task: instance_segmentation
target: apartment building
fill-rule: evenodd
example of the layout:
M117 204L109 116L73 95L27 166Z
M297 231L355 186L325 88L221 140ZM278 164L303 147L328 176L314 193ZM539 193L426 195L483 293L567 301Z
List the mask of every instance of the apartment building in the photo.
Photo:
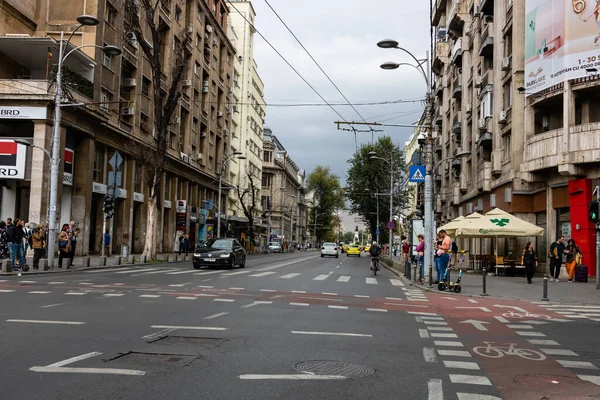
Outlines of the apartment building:
M435 28L435 52L432 65L435 76L434 94L435 138L434 147L436 160L445 160L434 173L442 177L433 184L436 195L435 208L439 222L445 222L459 215L465 215L474 211L486 212L497 206L546 229L545 236L534 239L539 258L544 262L547 247L559 234L576 239L592 274L595 269L595 231L587 216L587 208L600 173L600 118L592 111L600 93L595 65L565 65L562 71L553 56L568 54L568 44L574 32L587 37L589 51L593 51L596 29L580 21L568 1L534 10L534 2L523 0L437 0L434 5L432 23ZM518 253L525 239L499 240L497 247L499 254ZM588 57L579 57L585 64Z
M70 41L74 45L116 45L124 51L120 57L105 57L98 48L89 47L74 51L65 62L63 85L69 102L83 105L62 108L61 135L61 173L63 185L59 190L58 224L74 220L82 231L77 250L79 254L97 254L100 250L103 219L102 203L108 189L110 176L119 176L116 185L120 190L113 217L108 224L112 239L112 251L117 254L124 244L134 253L142 252L144 243L147 188L131 151L137 142L152 142L153 122L152 73L138 42L124 17L124 0L101 0L92 2L57 0L50 2L20 1L7 0L0 11L0 76L0 111L0 136L8 139L21 138L47 150L51 149L54 86L52 81L58 58L57 38L62 30L67 38L77 25L76 18L84 14L96 16L100 21L98 26L80 28ZM214 230L215 212L225 208L217 202L218 177L224 152L230 147L226 132L232 121L226 109L231 100L234 49L226 35L228 10L222 0L175 1L161 0L155 16L160 25L162 63L166 67L160 83L165 93L171 85L170 69L178 61L172 49L184 39L191 55L181 88L181 98L171 126L166 172L161 180L159 208L159 253L176 249L178 235L188 231L193 242L210 236ZM47 221L49 164L43 152L35 148L16 145L17 158L26 157L23 175L3 177L0 218L17 217L36 223ZM225 187L231 186L226 173L224 181Z
M264 85L259 75L257 63L254 59L254 22L256 15L251 2L247 1L231 1L229 5L229 13L228 36L235 50L233 65L232 103L228 111L232 114L231 141L231 151L241 151L246 158L242 160L232 159L230 167L230 176L229 181L234 185L240 187L247 187L251 178L260 190L262 171L264 123L266 113L266 105L264 101ZM239 220L242 224L248 222L239 203L237 193L234 189L230 194L230 212L234 219ZM259 201L255 210L256 223L259 223L262 206ZM249 195L246 203L252 203Z
M305 187L306 174L304 170L298 168L282 144L269 128L265 128L263 146L262 198L263 209L267 218L271 240L279 241L285 244L302 243L307 240L308 207L305 196L306 192Z

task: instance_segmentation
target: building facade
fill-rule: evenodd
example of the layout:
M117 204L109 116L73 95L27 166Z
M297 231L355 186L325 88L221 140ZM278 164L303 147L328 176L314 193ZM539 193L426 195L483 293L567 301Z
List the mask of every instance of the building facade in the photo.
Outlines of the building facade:
M434 152L437 160L445 160L434 173L442 177L435 181L437 219L441 222L476 211L484 213L497 206L545 229L544 237L533 238L540 260L544 262L547 247L560 235L576 239L584 255L584 262L595 275L595 230L586 213L600 170L600 125L592 110L600 91L599 81L595 73L576 79L569 79L540 91L525 89L526 0L437 0L434 5L432 23L435 28L435 52L432 64L436 82L433 88L435 133ZM497 247L499 254L519 254L526 239L499 240ZM452 158L466 151L466 156Z
M19 17L0 19L0 73L0 108L20 111L20 117L0 112L0 135L9 141L17 137L47 150L51 150L54 87L53 74L58 56L57 38L61 30L68 36L77 25L76 17L83 14L94 15L101 21L97 26L80 28L72 39L72 44L115 45L123 50L122 56L104 57L101 50L89 47L70 55L63 70L65 94L69 102L84 105L63 107L61 125L61 175L63 184L59 191L58 225L74 219L81 231L77 254L99 254L103 221L102 203L110 184L120 189L113 218L108 221L113 253L118 253L124 245L133 253L141 252L144 244L147 188L131 148L142 142L153 143L153 82L150 66L124 15L125 0L101 0L96 2L38 1L14 1L10 12L19 13ZM183 39L191 55L181 86L181 96L171 127L166 171L160 182L158 252L170 252L178 247L177 237L184 232L189 233L192 242L205 238L213 233L215 210L219 209L217 198L218 176L222 157L230 146L226 131L231 119L226 107L231 101L234 49L227 37L227 8L222 0L187 2L161 0L155 16L160 26L162 62L165 68L160 87L167 92L172 78L168 72L178 60L172 49ZM47 221L50 166L42 150L17 145L17 158L24 152L27 166L23 178L3 179L0 218L16 217L42 224ZM225 185L232 185L226 177Z

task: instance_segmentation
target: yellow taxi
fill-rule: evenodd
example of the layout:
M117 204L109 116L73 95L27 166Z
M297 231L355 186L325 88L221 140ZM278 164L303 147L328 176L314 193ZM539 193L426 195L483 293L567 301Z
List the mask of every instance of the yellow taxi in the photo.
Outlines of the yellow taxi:
M368 244L364 247L364 251L367 252L371 251L370 250L370 245Z
M361 253L361 249L360 249L359 245L353 244L351 245L349 245L347 250L346 251L347 255L349 256L353 255L358 256L360 257Z
M342 253L344 253L348 251L349 245L347 244L342 244Z

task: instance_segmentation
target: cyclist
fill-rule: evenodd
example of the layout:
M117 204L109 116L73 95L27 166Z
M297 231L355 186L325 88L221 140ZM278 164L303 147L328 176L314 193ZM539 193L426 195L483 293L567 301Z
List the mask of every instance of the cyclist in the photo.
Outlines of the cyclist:
M374 241L371 246L369 250L369 253L371 257L371 271L372 269L377 267L378 262L378 258L381 252L381 250L377 243L377 242Z

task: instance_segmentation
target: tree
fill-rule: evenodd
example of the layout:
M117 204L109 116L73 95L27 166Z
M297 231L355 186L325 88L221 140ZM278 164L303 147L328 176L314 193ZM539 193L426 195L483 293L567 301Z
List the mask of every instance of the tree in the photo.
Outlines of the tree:
M260 198L260 189L254 179L259 180L249 172L251 171L247 171L246 182L242 182L240 177L236 191L239 202L239 206L248 220L249 227L248 236L253 247L254 245L254 216L258 206L258 202Z
M129 31L134 33L138 44L141 48L150 67L152 78L153 122L154 126L153 141L141 144L138 141L131 152L143 171L144 180L148 188L145 243L142 255L152 260L156 258L158 207L158 200L160 184L165 168L169 143L169 126L176 111L181 93L181 84L187 71L191 54L187 46L192 39L186 34L175 35L173 47L172 62L167 64L165 54L170 47L166 42L166 28L161 22L159 15L161 0L125 0L124 4L125 14L125 23Z
M353 157L348 162L350 166L348 173L347 186L353 189L346 192L346 196L350 203L352 212L361 216L367 221L372 237L376 238L376 228L381 229L380 242L385 243L388 239L388 229L385 229L385 224L389 218L390 172L394 177L393 208L394 214L399 212L406 203L406 191L404 154L399 147L393 143L389 136L380 137L376 143L364 145L354 153ZM374 151L380 157L386 160L393 159L393 171L391 171L387 162L379 159L370 159L369 153ZM377 226L377 205L379 201L379 226Z
M330 236L327 234L332 232L334 214L337 209L345 207L343 193L339 181L339 177L332 173L328 167L321 166L317 166L307 179L307 190L314 192L315 205L309 214L309 221L314 223L316 215L322 214L319 218L316 234L317 241Z

